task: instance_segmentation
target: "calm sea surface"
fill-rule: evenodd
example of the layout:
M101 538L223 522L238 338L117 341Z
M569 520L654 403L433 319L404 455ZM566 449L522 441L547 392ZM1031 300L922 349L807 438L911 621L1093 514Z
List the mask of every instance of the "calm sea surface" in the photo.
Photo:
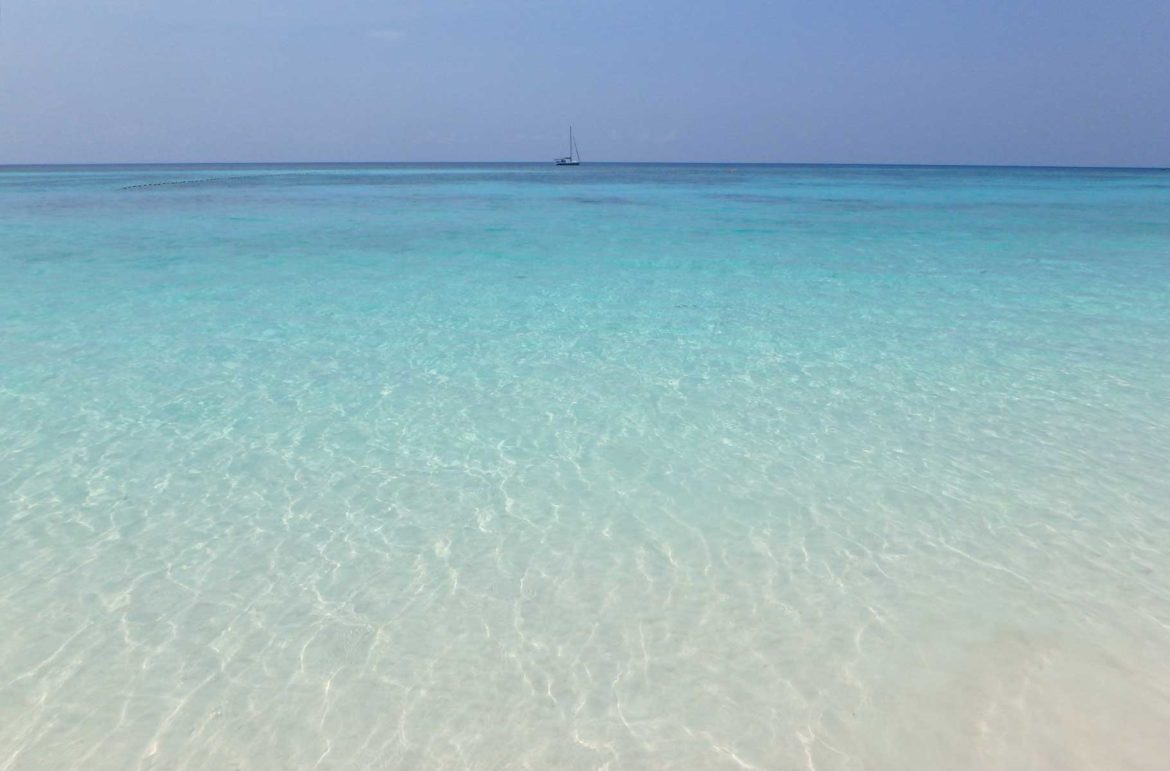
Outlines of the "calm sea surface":
M0 769L186 769L1166 769L1170 714L1170 171L719 166L389 166L0 168Z

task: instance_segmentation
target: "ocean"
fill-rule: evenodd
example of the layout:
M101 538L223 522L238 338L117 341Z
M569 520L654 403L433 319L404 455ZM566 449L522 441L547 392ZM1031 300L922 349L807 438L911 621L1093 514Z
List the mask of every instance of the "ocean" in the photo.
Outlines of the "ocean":
M55 769L1166 769L1170 738L1170 172L1147 170L717 165L344 165L5 167L0 176L0 771Z

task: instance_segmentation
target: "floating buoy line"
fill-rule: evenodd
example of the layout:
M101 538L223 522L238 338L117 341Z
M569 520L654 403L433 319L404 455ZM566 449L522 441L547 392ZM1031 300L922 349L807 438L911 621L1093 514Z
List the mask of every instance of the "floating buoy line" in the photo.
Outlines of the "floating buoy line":
M166 186L185 185L194 185L217 182L246 179L252 179L264 176L277 176L275 175L235 175L235 176L182 180L177 180L139 184L126 186L119 188L122 190L131 190L158 187Z

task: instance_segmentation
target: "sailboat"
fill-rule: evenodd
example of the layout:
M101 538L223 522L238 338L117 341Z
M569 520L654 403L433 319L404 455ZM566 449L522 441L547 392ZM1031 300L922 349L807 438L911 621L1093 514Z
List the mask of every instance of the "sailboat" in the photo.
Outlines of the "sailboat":
M576 147L575 141L573 137L572 127L570 125L569 138L569 144L570 154L564 157L554 159L555 166L576 166L580 165L580 157Z

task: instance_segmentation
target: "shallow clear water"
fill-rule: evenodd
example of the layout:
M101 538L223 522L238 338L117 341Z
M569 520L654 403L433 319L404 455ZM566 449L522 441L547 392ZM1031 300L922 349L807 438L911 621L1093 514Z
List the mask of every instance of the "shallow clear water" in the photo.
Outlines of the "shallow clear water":
M586 165L573 170L538 166L144 167L0 171L0 769L555 768L1164 768L1170 744L1170 294L1170 172L979 169Z

